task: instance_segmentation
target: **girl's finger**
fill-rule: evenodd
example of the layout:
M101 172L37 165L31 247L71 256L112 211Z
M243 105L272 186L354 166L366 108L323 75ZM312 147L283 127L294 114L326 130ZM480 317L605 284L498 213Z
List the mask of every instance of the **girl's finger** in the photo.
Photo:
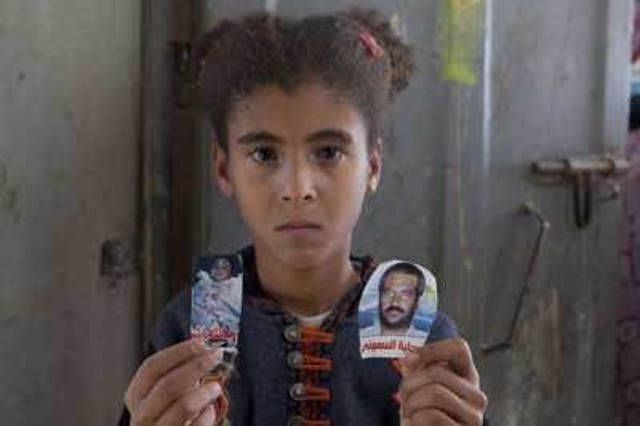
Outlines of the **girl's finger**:
M138 420L142 416L146 421L160 418L175 402L180 400L185 395L194 390L194 384L198 382L203 376L207 374L222 361L223 355L222 350L217 350L195 358L181 365L168 373L159 380L157 382L146 398L139 402L137 411L131 415Z
M146 397L159 379L177 366L193 358L206 352L206 350L202 340L194 338L169 347L154 354L146 359L138 369L131 381L125 395L125 402L130 410L135 406L136 402Z
M218 382L212 382L201 386L189 392L173 403L169 409L165 411L155 424L157 426L169 426L182 425L186 422L199 417L212 402L222 395L222 391Z
M418 425L429 425L452 426L457 426L460 424L445 413L441 411L434 409L427 409L418 412L414 414L410 420L409 426Z
M473 361L472 353L468 344L463 338L452 338L428 344L415 350L406 358L401 361L409 372L424 368L434 363L445 361L452 367L454 371L464 378L468 379L474 384L479 384L479 375Z
M448 389L462 399L478 409L484 410L487 406L487 397L479 388L456 374L447 367L442 365L435 365L424 370L407 377L401 382L400 393L401 399L407 400L411 394L428 385L436 383L441 385Z
M215 426L216 420L216 414L214 406L210 403L205 409L191 425L192 426Z
M454 393L445 387L437 383L433 383L423 387L411 394L407 399L402 401L402 410L403 416L410 419L413 425L413 416L418 412L429 409L439 410L445 413L456 421L465 425L477 425L482 423L482 412L464 401Z

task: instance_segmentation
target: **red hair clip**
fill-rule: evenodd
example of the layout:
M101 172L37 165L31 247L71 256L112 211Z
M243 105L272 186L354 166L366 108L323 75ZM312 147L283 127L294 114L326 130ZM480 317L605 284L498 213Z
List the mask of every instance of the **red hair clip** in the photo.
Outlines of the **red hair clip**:
M369 31L364 31L359 34L359 40L364 46L368 54L372 57L377 59L384 55L384 50L379 44L375 38Z

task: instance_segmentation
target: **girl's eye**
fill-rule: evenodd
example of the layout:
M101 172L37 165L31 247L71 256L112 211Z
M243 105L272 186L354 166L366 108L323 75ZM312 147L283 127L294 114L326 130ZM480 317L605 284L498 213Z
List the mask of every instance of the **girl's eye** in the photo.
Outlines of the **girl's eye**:
M259 147L255 149L250 153L251 158L258 163L264 164L273 162L277 161L277 156L276 152L273 148L267 147Z
M316 154L319 160L323 162L327 162L332 163L340 161L344 157L344 153L339 146L327 146L319 149Z

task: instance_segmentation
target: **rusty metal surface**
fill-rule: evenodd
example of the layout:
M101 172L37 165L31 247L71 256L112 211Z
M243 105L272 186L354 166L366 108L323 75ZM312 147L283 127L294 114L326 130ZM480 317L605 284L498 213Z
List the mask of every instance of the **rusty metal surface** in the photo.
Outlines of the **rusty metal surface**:
M620 111L627 100L623 95L609 105L605 100L608 87L625 87L624 76L606 73L608 62L615 61L620 69L628 66L628 55L610 56L612 33L620 44L630 35L626 23L630 9L623 7L610 8L610 2L592 0L580 2L543 0L538 2L495 0L493 6L492 48L492 107L489 167L486 174L478 176L484 203L480 222L484 234L477 244L478 282L477 299L483 313L475 321L484 336L502 336L508 324L518 283L526 266L523 262L534 234L533 227L514 215L514 208L525 199L533 201L552 226L540 256L540 262L522 306L522 313L511 350L478 357L486 387L492 400L490 414L498 425L613 425L613 390L615 341L614 324L619 274L620 201L594 204L589 227L579 230L574 222L571 187L546 185L527 177L529 162L542 158L559 158L620 151L625 141L619 136L626 126L626 116L609 114L610 107Z
M197 116L189 106L188 89L190 85L189 76L190 47L192 38L195 34L196 18L193 1L172 0L172 6L174 23L171 43L174 61L173 72L171 76L173 89L171 95L171 123L172 129L171 152L172 165L171 172L171 203L169 230L169 250L170 294L175 294L190 282L191 265L194 254L193 248L196 231L194 220L194 210L197 206L196 197L199 192L193 190L199 182L196 182L198 145L197 130Z
M170 222L171 197L173 120L171 120L173 84L172 76L173 56L171 45L173 38L173 4L171 0L143 0L142 39L142 92L140 136L143 148L142 172L144 208L144 244L144 257L143 321L141 325L143 340L147 340L153 326L160 314L170 295L170 265L168 243Z

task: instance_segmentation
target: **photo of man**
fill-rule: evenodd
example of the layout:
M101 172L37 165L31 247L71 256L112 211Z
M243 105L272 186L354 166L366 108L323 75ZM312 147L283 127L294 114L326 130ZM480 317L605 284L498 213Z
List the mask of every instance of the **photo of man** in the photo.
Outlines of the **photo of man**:
M418 305L418 301L424 290L425 283L421 272L413 265L409 263L399 263L390 268L386 271L380 284L380 321L381 335L392 335L396 336L409 334L413 321L414 314Z
M437 295L435 279L428 270L411 262L399 261L390 261L378 267L366 285L360 307L359 316L362 356L383 356L387 357L398 356L403 353L412 345L420 345L426 340L437 309Z

